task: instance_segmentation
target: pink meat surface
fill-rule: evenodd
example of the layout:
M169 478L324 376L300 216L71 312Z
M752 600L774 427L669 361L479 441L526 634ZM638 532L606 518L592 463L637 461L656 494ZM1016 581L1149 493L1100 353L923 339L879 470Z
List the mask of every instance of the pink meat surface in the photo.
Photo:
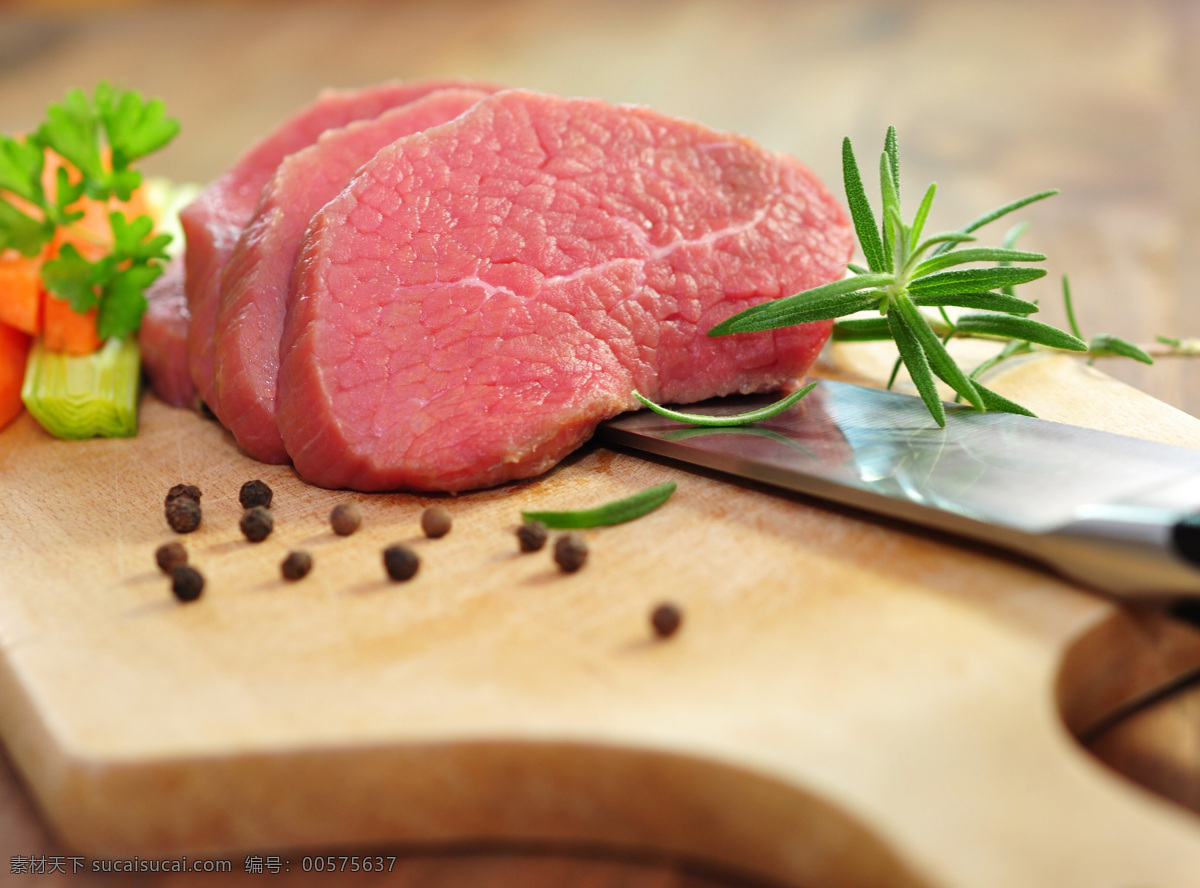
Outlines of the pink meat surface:
M478 90L440 90L371 119L356 121L345 127L324 132L316 143L284 158L263 190L253 217L244 228L224 272L215 338L215 391L226 425L249 455L268 463L286 463L289 459L276 425L275 406L280 343L292 273L304 233L312 216L345 187L358 168L387 145L404 136L452 120L488 94Z
M357 90L325 91L315 102L288 119L250 149L226 173L212 183L180 214L187 242L186 263L186 287L191 318L188 337L189 369L199 394L219 418L223 419L214 384L214 336L220 297L221 276L245 224L251 219L262 189L284 157L310 145L327 129L344 126L354 120L375 117L386 110L408 103L437 89L473 86L457 79L408 83L388 83Z
M459 491L541 473L590 436L599 422L635 406L634 389L659 402L688 402L724 394L774 389L802 378L829 334L830 322L719 338L705 336L710 327L748 306L839 278L853 248L847 214L805 166L741 138L639 108L509 90L488 98L452 122L385 147L312 221L294 277L292 300L281 345L277 421L300 476L321 486L364 490L409 489Z
M197 393L190 376L187 358L187 337L190 317L184 287L184 273L182 257L176 257L168 263L163 273L148 289L146 294L148 305L139 329L138 340L142 355L142 362L154 393L166 403L179 407L191 407Z

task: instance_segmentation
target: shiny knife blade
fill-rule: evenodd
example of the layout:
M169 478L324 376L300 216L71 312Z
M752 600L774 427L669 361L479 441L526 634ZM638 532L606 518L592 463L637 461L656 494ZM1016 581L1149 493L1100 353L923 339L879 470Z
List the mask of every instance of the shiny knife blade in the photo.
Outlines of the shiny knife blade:
M749 426L710 429L669 420L649 411L626 414L601 426L597 438L608 444L654 454L1020 552L1090 587L1124 597L1153 598L1200 594L1200 451L1009 414L976 412L965 406L947 405L947 427L939 429L917 397L824 380L806 398L780 416ZM688 412L728 415L763 405L770 397L724 398L688 407Z

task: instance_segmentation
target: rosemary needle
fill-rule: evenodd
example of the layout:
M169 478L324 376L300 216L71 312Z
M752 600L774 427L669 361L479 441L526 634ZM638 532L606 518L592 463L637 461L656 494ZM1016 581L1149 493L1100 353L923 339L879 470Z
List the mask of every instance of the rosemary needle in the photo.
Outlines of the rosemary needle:
M676 411L657 405L635 390L633 394L642 404L654 412L667 418L700 426L711 427L733 427L769 419L783 412L806 396L818 383L813 382L771 404L758 409L738 414L717 416Z
M629 521L649 513L667 501L677 488L675 482L669 482L639 492L631 496L589 509L573 511L521 511L524 522L539 521L549 528L558 529L578 529L612 525Z

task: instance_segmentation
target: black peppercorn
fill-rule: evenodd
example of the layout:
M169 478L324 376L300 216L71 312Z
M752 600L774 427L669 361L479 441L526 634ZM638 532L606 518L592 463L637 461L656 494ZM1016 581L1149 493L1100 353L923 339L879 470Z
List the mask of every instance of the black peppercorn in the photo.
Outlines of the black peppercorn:
M171 487L166 496L164 501L164 505L168 504L174 499L182 496L194 500L198 505L201 498L201 492L196 485L179 483Z
M421 518L421 527L426 536L430 538L439 538L444 536L451 530L452 518L448 510L438 504L425 509Z
M179 565L172 569L171 573L172 583L172 592L180 602L189 602L194 601L200 597L205 583L203 575L191 565Z
M299 580L306 576L312 568L312 556L305 550L292 550L282 562L281 569L283 577L288 580Z
M545 544L548 538L548 531L545 524L539 521L532 521L522 525L516 532L521 552L532 552L540 550Z
M413 549L402 544L395 544L384 549L383 560L388 575L392 580L403 581L411 579L417 573L419 566L419 558Z
M359 529L362 521L361 514L357 506L352 503L343 503L335 506L331 513L330 520L333 531L338 535L343 536L351 535Z
M186 564L188 560L188 553L182 544L176 540L160 546L155 553L156 563L161 571L169 575L174 567Z
M575 533L567 533L556 540L554 550L554 560L563 572L574 572L580 569L586 561L588 553L588 546L581 536Z
M256 506L261 506L269 509L273 496L273 491L265 482L256 479L243 484L240 490L239 499L243 509L250 509Z
M242 532L247 539L252 542L260 542L268 537L273 529L273 516L271 512L262 506L255 506L245 511L239 525Z
M651 614L650 621L655 634L661 638L667 638L674 634L680 627L682 620L682 613L676 605L668 602L664 602L655 607Z
M194 531L199 527L201 520L201 509L198 501L186 495L179 495L167 500L165 508L165 514L167 522L172 529L179 533L189 533Z

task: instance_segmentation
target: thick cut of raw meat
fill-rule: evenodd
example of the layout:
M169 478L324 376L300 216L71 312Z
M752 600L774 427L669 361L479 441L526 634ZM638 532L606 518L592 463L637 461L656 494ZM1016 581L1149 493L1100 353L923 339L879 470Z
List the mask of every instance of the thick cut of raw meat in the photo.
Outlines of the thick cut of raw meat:
M294 277L292 301L281 346L277 421L300 476L321 486L374 490L402 488L457 491L539 474L589 437L599 421L636 406L633 389L662 402L688 402L718 395L776 388L803 377L829 333L830 322L719 338L705 336L709 328L743 308L839 278L852 251L851 230L844 210L804 166L743 139L639 108L509 90L490 97L449 123L385 147L312 221Z
M315 102L287 120L251 148L226 173L211 183L180 215L186 239L186 287L191 318L188 336L189 370L201 398L222 418L214 389L213 341L220 296L221 276L243 228L252 215L262 189L284 157L314 143L323 131L360 119L375 117L387 109L408 103L437 89L473 86L462 81L446 80L408 83L389 83L356 90L323 92Z
M440 90L375 117L324 132L316 143L284 158L263 190L253 217L245 226L224 272L215 338L215 391L225 424L248 454L271 464L289 461L275 419L276 382L281 338L292 271L304 233L312 216L345 187L354 173L380 149L402 137L455 118L488 94L480 90Z
M146 295L148 306L142 318L138 339L144 366L152 389L159 398L172 406L189 407L195 402L196 391L190 376L187 357L187 336L190 317L184 290L184 273L182 257L177 256L168 263L162 275L148 288Z

